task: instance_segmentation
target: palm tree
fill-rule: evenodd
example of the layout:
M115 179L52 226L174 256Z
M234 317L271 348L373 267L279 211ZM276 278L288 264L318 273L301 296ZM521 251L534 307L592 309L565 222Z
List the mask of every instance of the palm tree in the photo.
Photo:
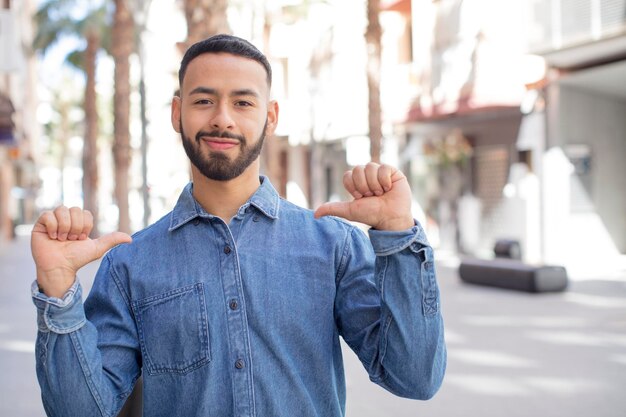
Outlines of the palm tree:
M66 165L66 159L68 151L68 142L71 137L77 135L81 124L76 117L72 117L73 110L79 107L81 98L75 96L75 92L72 88L73 81L69 77L64 77L59 86L52 89L52 99L51 103L53 114L49 121L43 125L45 134L50 138L50 146L49 150L50 156L56 160L60 174L59 186L60 196L60 202L65 201L64 174L64 169Z
M119 211L119 230L127 233L131 232L128 193L129 189L129 170L131 162L130 129L130 65L129 58L135 49L134 23L130 8L127 0L114 0L115 8L113 17L111 53L115 62L114 79L114 138L113 153L115 169L115 184L114 195Z
M380 9L380 0L367 0L367 13L368 23L365 36L368 49L367 78L369 94L369 128L371 161L376 162L380 162L382 142L382 124L381 115L380 92L381 44L382 31L379 19Z
M92 4L81 20L74 17L78 6L85 7L83 3L76 0L47 0L40 7L34 15L37 31L32 48L44 54L63 37L72 37L85 40L86 44L73 51L66 57L66 61L85 74L84 108L85 114L85 133L83 151L83 187L84 208L90 210L94 217L94 228L91 236L98 236L98 169L97 156L98 120L96 84L96 67L98 51L103 47L103 35L106 31L107 10L105 3Z
M232 33L228 24L226 13L228 6L228 0L183 0L183 9L187 24L187 36L186 41L177 45L183 53L188 47L197 42L210 36L220 33Z

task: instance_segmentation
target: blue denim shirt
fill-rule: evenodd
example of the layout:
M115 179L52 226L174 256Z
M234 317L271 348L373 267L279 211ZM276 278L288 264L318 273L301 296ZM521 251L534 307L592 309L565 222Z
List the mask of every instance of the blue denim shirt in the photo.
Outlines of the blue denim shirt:
M373 382L400 396L428 400L439 388L445 371L446 354L432 251L419 224L404 232L369 231L370 241L360 229L334 217L314 219L312 212L280 199L268 180L264 178L261 186L228 224L203 210L192 196L192 183L186 187L173 211L153 225L135 235L133 243L115 247L104 258L83 308L80 285L76 282L63 299L45 297L33 284L33 298L38 310L37 369L45 409L50 416L114 416L120 409L139 375L143 373L144 416L238 416L311 416L328 417L345 415L345 382L339 336L355 351Z

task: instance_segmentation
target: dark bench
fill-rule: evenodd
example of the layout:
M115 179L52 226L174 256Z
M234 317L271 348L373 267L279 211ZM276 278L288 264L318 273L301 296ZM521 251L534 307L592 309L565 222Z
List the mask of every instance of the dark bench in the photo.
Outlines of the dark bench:
M518 260L497 258L492 260L474 259L465 259L460 263L459 274L462 281L469 283L536 293L545 292L556 292L565 290L568 284L567 270L562 266L532 265L526 264Z

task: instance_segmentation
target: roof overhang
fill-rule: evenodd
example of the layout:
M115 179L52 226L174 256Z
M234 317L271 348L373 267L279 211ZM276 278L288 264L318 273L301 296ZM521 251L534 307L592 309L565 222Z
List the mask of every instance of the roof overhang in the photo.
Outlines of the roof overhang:
M544 58L550 67L569 70L578 69L615 61L626 58L626 28L613 36L572 45L564 48L536 53Z

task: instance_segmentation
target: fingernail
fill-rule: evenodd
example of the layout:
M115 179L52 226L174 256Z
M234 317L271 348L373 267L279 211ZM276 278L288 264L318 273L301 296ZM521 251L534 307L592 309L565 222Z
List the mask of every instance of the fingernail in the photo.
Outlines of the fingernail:
M63 241L67 240L67 236L69 236L65 233L64 233L59 236L59 240Z
M87 239L87 235L84 233L83 233L79 236L79 240L83 240Z
M380 196L384 193L380 190L376 190L375 193L376 196Z
M370 197L373 196L373 193L368 191L369 192L366 192L364 196L366 197Z
M68 236L68 240L76 240L78 239L78 235L74 234L72 234Z
M363 197L363 195L358 192L354 191L356 192L353 192L353 194L354 198L359 199Z
M57 234L58 233L54 232L50 234L51 239L57 239Z

